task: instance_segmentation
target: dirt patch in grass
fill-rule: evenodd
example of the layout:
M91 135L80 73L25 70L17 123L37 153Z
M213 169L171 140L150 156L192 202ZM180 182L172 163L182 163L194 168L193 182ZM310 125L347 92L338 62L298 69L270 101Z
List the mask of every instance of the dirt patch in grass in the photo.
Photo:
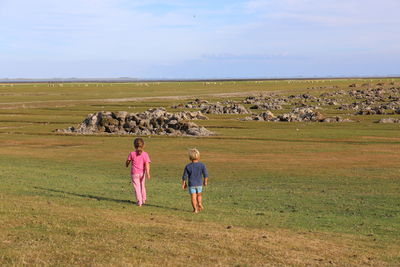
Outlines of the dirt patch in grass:
M8 123L12 122L15 123L19 123L36 124L42 124L46 125L53 124L73 124L76 122L52 122L34 121L28 120L30 121L16 120L0 120L0 122L4 122Z
M363 136L360 138L368 140L383 140L396 141L400 141L400 137L390 137L374 136Z
M0 127L0 130L6 129L10 129L23 128L28 127L28 125L22 125L20 126L6 126ZM27 123L30 124L32 123Z
M0 141L4 147L8 146L13 147L19 147L23 148L30 147L34 147L38 148L39 147L43 148L62 147L78 147L86 145L87 144L79 143L69 143L56 141L52 141L47 139L38 139L34 141L10 140L6 140Z

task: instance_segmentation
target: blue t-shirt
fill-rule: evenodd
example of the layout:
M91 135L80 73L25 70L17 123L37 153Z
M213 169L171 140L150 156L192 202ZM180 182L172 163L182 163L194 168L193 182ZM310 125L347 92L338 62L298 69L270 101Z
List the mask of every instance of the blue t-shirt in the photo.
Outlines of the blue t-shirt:
M183 173L182 180L184 180L188 179L188 185L191 186L202 186L203 182L202 178L208 178L208 174L206 168L204 164L200 162L192 162L186 165Z

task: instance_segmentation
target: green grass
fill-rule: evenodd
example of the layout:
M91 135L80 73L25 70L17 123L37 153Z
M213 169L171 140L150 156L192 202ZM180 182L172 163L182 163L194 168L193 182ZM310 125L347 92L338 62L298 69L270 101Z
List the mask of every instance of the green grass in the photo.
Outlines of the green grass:
M187 100L164 99L111 103L88 100L95 99L161 96L191 96L227 93L280 90L285 94L304 92L307 87L336 85L347 90L348 84L361 81L338 80L313 82L305 81L227 82L207 85L200 83L120 84L80 87L76 84L67 84L62 87L49 87L45 84L16 85L12 87L0 87L1 102L0 117L0 238L5 241L0 244L0 262L4 265L68 265L73 264L96 265L185 265L191 256L194 265L262 265L267 262L273 265L325 265L330 260L339 265L383 265L394 266L400 263L399 247L400 227L400 145L399 124L374 124L377 119L388 116L350 116L360 121L351 124L245 122L237 120L243 115L210 115L210 120L195 122L210 128L217 135L206 138L160 137L145 138L146 148L152 159L152 178L147 183L150 204L140 209L134 206L132 189L129 183L129 172L123 165L132 143L132 136L75 136L54 134L52 130L80 123L87 114L101 110L139 112L151 107L162 106L173 112L170 106ZM180 189L180 177L187 160L186 149L197 146L210 173L210 184L204 191L205 211L194 216L191 211L188 193ZM214 101L225 99L216 95L204 98ZM334 89L313 89L316 94ZM31 102L29 107L14 104L19 102ZM190 247L195 247L200 254L192 255ZM337 114L335 110L323 110L324 114ZM237 260L236 253L242 253L242 257Z

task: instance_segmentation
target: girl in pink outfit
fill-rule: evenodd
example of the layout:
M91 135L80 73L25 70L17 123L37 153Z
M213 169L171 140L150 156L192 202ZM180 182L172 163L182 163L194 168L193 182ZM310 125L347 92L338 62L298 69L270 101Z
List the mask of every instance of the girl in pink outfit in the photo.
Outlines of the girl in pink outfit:
M141 204L145 204L146 199L145 178L146 175L149 180L150 178L150 159L147 152L143 151L144 147L144 140L141 138L136 138L134 141L134 145L135 151L129 153L126 163L127 168L131 163L131 172L132 182L135 192L138 207L143 205Z

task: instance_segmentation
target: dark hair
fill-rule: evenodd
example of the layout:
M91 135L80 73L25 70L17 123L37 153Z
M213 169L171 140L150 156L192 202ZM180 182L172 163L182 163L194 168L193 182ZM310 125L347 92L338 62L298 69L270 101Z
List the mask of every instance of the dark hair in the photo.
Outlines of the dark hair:
M136 138L133 143L138 155L141 155L143 151L144 145L144 140L141 138Z

